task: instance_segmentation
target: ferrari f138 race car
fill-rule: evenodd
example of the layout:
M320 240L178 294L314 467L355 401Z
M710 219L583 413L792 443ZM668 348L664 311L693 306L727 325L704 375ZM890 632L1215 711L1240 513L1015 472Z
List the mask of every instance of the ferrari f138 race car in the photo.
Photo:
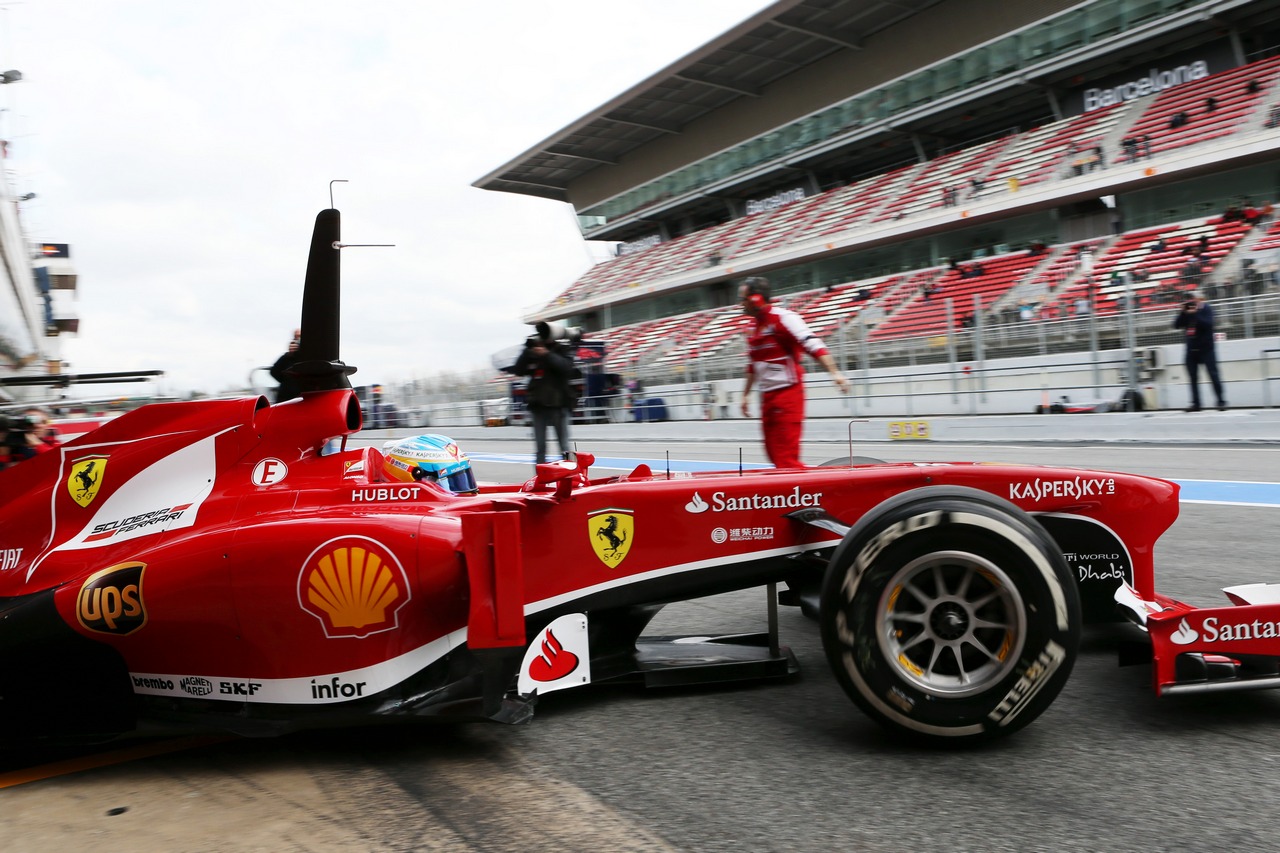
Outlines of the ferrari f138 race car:
M1115 620L1118 600L1151 634L1157 690L1274 685L1280 603L1263 588L1236 591L1241 607L1198 612L1155 593L1153 544L1178 515L1178 487L1163 480L1125 474L1020 465L877 463L851 458L821 468L672 475L640 465L625 475L593 479L589 454L539 466L527 484L475 487L455 446L437 441L402 447L346 449L345 438L361 429L361 410L338 355L339 213L329 208L317 216L307 268L298 377L303 396L274 406L259 398L155 404L117 418L55 450L0 473L0 738L99 739L197 729L265 736L307 728L426 718L525 722L542 694L595 683L632 680L655 686L783 677L796 671L795 657L778 643L773 595L768 596L769 630L735 637L643 637L648 621L667 603L761 585L816 617L831 670L857 707L897 734L929 743L964 743L1007 735L1035 720L1061 691L1073 666L1083 622ZM321 452L336 437L344 449Z

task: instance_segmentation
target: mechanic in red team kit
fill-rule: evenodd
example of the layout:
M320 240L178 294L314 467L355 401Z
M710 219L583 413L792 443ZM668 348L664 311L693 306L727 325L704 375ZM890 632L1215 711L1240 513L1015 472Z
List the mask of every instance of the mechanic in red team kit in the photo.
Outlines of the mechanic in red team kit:
M799 315L787 309L770 305L770 283L763 277L750 277L741 282L739 293L744 311L755 320L748 334L749 363L742 404L742 415L749 418L749 396L754 387L761 392L761 420L766 453L776 468L804 468L798 456L803 425L805 400L801 356L805 352L817 360L831 375L842 392L848 393L850 386L821 340L814 335Z

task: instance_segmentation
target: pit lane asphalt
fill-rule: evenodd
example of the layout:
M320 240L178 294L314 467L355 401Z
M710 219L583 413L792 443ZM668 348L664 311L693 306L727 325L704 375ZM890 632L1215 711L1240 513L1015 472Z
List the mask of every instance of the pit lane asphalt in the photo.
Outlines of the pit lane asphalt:
M827 671L815 625L790 608L781 609L779 630L803 666L801 676L785 683L665 692L595 687L547 696L528 727L477 724L314 733L275 740L229 742L75 773L0 790L0 838L6 851L46 851L88 844L96 850L295 850L978 851L1272 851L1280 834L1279 692L1155 699L1147 667L1117 667L1114 629L1089 629L1071 679L1054 705L1028 728L1005 741L975 750L940 752L894 746L849 703ZM878 443L855 451L893 461L985 460L1097 467L1192 481L1280 483L1280 447L1264 442L1097 443L1086 432L1071 443ZM1159 590L1199 607L1224 603L1220 586L1277 580L1277 507L1189 503L1156 548ZM712 633L760 630L764 623L764 593L752 590L667 607L653 631ZM758 441L674 441L581 442L602 458L692 460L763 463ZM462 439L482 480L512 482L529 477L528 438L478 434ZM846 454L839 442L814 442L803 454L811 464ZM516 461L478 461L492 454Z

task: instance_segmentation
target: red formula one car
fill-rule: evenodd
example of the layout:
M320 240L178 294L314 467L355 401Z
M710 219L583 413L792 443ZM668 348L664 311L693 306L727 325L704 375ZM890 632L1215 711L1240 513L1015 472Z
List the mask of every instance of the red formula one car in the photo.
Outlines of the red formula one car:
M771 631L730 637L645 638L645 625L666 602L785 582L782 602L801 605L817 617L832 672L855 703L878 722L916 740L951 743L986 739L1019 730L1049 706L1069 676L1083 621L1114 619L1117 589L1154 630L1158 677L1239 680L1220 653L1228 646L1255 653L1242 622L1214 613L1197 621L1153 592L1153 545L1178 514L1177 486L1159 479L1073 469L983 464L842 464L800 471L737 471L676 477L641 466L624 476L591 479L589 454L544 466L523 486L485 487L470 495L403 476L414 464L399 457L393 477L382 452L371 447L323 454L325 444L361 429L361 411L338 355L339 216L329 209L318 216L308 265L298 377L308 392L277 406L261 398L158 404L121 416L56 450L0 473L0 737L106 738L195 727L254 735L399 718L483 718L516 723L529 719L538 695L623 678L664 685L787 676L796 662ZM1162 654L1180 642L1198 663L1183 665ZM1275 615L1253 633L1274 636Z

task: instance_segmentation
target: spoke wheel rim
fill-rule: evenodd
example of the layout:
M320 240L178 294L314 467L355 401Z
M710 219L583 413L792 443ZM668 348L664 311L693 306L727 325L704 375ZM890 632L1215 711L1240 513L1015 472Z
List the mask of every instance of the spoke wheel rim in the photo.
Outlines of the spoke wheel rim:
M983 692L1008 675L1018 663L1026 637L1025 605L1017 587L1004 571L985 557L962 551L939 551L918 557L897 571L886 586L876 612L876 633L883 656L902 679L929 695L952 699L962 698Z

